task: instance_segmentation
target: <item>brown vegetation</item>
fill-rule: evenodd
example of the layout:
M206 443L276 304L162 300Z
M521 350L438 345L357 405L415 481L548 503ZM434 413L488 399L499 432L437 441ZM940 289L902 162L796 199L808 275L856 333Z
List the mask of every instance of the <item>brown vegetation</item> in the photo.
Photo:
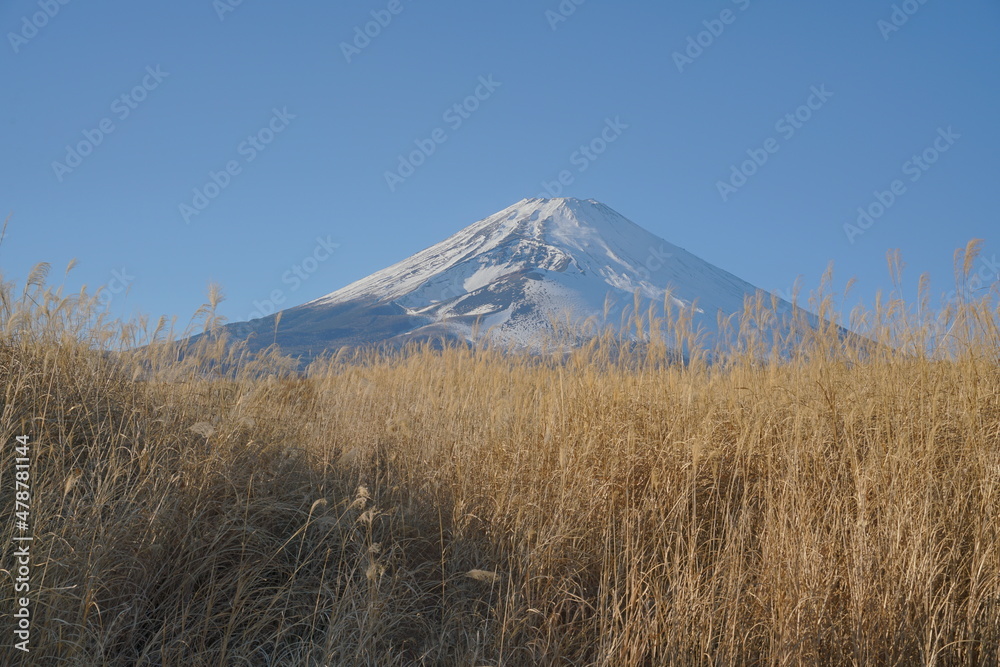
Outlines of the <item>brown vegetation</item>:
M881 344L864 348L830 326L781 359L753 347L709 364L696 355L687 365L665 364L667 348L652 344L638 363L609 353L615 342L607 337L556 362L480 349L420 350L317 361L301 379L276 352L232 370L240 349L208 336L180 360L159 327L103 322L92 297L44 288L44 271L22 293L3 288L0 371L3 381L0 472L2 568L11 568L13 438L24 433L32 438L32 652L27 656L11 648L12 581L0 576L0 660L3 664L138 665L336 665L997 664L1000 637L1000 313L988 298L954 303L941 320L891 299L853 320ZM199 315L215 328L212 304Z

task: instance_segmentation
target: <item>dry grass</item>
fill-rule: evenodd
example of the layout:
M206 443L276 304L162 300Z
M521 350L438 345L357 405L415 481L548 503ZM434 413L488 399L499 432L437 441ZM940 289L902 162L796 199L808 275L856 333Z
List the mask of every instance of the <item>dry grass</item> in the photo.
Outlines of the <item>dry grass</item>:
M5 285L0 302L2 401L2 567L12 567L12 438L24 432L33 439L33 635L29 657L11 649L12 582L5 572L1 591L2 664L137 665L362 665L997 664L1000 641L1000 314L989 300L954 303L942 326L891 299L854 319L883 344L865 346L828 328L778 359L753 346L739 354L671 366L663 346L651 345L642 356L611 354L616 342L606 338L558 362L484 350L412 350L396 355L363 355L315 363L303 380L276 353L231 370L242 352L210 336L179 360L168 327L102 321L92 295L65 296L45 286L42 270L21 294ZM198 320L214 329L218 292Z

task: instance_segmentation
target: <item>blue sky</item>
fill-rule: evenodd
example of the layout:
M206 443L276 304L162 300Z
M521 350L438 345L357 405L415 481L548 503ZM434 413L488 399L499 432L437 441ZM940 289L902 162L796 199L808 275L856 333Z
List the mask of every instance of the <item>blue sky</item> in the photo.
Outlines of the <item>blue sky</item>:
M282 308L313 299L393 263L508 205L543 192L600 200L655 233L767 290L787 293L799 274L812 287L832 260L839 285L856 276L855 297L871 302L877 290L890 288L884 253L901 249L911 285L926 271L940 292L952 288L952 251L972 238L985 238L981 274L996 282L998 164L1000 96L1000 4L996 0L808 3L723 0L662 3L606 0L435 2L420 0L278 3L227 0L160 3L12 0L0 6L0 75L5 83L0 136L0 212L13 214L0 257L4 277L21 281L33 263L48 260L57 279L71 258L79 259L67 287L108 285L114 312L189 315L203 302L207 283L220 282L228 296L222 312L232 321L246 319L280 295ZM424 146L411 173L399 160ZM859 207L875 215L858 226Z

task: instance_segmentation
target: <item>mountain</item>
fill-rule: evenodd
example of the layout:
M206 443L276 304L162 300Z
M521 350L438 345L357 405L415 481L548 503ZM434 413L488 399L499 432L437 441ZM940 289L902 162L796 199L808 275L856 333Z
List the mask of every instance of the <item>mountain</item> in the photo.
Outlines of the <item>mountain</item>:
M314 301L283 311L275 339L275 316L226 325L236 339L250 338L252 349L276 342L288 353L308 358L340 347L430 339L469 341L486 335L494 341L528 347L555 321L618 325L633 313L638 292L643 312L651 304L661 312L665 297L677 309L695 308L694 324L711 336L717 333L718 317L742 313L745 298L758 294L758 288L649 232L595 200L561 199L526 199L469 226L437 244ZM791 304L778 300L778 314L789 315L795 310Z

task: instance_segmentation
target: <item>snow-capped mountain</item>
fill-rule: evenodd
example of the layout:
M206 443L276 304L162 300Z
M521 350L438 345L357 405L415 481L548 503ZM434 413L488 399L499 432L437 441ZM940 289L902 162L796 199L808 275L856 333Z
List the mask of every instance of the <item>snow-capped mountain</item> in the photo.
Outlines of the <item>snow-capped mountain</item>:
M437 338L467 341L484 335L495 341L529 346L556 321L578 324L618 325L632 316L637 292L644 310L651 304L661 312L665 300L677 309L695 308L694 324L711 335L717 331L719 317L740 314L746 297L758 294L758 288L652 234L597 201L562 198L558 199L527 199L471 225L439 243L408 258L316 300L284 311L277 332L277 343L288 352L309 357L340 346ZM274 316L228 326L232 335L243 339L256 333L261 346L274 341ZM792 314L793 306L780 300L778 313Z

